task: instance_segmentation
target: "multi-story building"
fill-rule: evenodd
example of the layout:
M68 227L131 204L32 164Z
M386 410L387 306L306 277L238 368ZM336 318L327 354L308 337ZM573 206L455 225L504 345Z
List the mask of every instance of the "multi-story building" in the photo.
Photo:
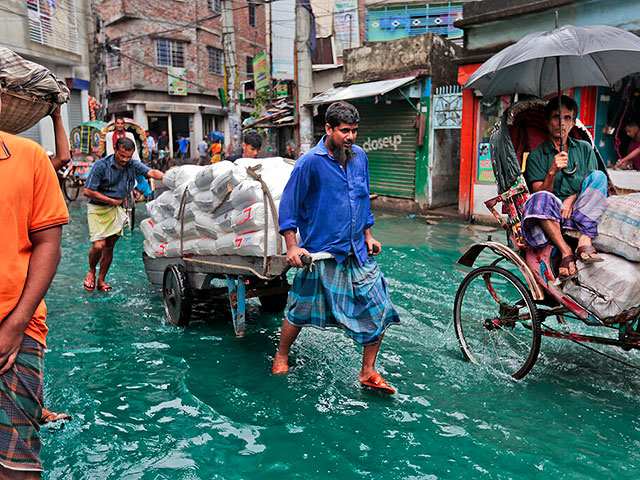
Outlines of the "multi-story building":
M227 111L224 100L225 66L221 22L222 0L163 1L155 0L101 0L99 4L99 14L103 22L106 38L102 40L106 53L106 82L109 115L120 114L131 117L144 128L156 134L165 129L174 141L179 134L191 139L191 156L196 156L195 147L204 134L215 130L224 132L228 139ZM241 93L243 83L253 79L253 59L265 49L265 9L263 5L244 0L233 0L233 11L238 79ZM184 82L178 86L174 80L183 75Z
M88 100L90 73L89 65L90 9L88 0L0 0L0 45L9 48L27 59L45 66L59 78L65 80L71 91L70 101L61 107L62 118L67 132L74 126L89 119L89 107ZM32 139L43 145L45 149L54 151L55 145L52 121L47 117L32 128L21 135Z

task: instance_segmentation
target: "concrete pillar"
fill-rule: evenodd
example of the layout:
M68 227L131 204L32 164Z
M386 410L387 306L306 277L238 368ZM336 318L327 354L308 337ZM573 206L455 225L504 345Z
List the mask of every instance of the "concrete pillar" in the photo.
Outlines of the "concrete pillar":
M193 116L193 137L191 141L191 154L192 158L198 158L197 147L203 137L204 133L203 126L203 118L202 113L199 108L198 110Z
M82 118L82 122L86 122L90 120L89 99L89 94L88 90L81 90L80 95L81 93L81 100Z
M300 3L296 2L295 13L296 11L296 72L297 98L299 117L299 154L305 153L311 149L314 143L313 132L313 109L304 105L313 97L312 63L310 46L309 45L309 37L311 30L311 12Z
M134 121L144 129L145 131L148 130L148 123L146 113L146 109L144 104L135 104L134 109Z

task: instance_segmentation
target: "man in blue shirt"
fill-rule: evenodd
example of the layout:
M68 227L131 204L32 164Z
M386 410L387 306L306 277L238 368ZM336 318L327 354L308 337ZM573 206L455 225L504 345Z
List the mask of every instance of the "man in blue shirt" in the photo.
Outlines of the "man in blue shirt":
M122 234L128 218L122 206L123 201L131 192L136 185L136 176L140 175L162 181L164 174L158 170L151 169L140 162L131 158L134 152L135 146L131 139L123 137L116 140L115 153L104 158L95 163L90 172L85 183L84 194L88 199L88 219L90 238L92 246L89 252L89 270L84 279L84 288L88 291L92 291L96 288L100 291L109 291L113 289L105 280L112 260L114 247L117 241ZM96 279L97 265L101 265Z
M183 162L187 159L189 155L188 151L189 147L189 139L179 134L178 139L178 140L180 159Z
M326 113L325 135L314 148L298 160L282 196L279 212L279 226L287 245L287 260L290 265L299 268L289 294L287 315L282 327L279 349L274 358L273 374L288 372L288 351L303 326L311 325L322 328L333 326L340 328L355 341L364 346L362 367L359 376L360 383L387 393L396 393L375 370L375 360L385 331L388 326L399 322L399 317L389 298L385 281L375 260L369 256L379 254L382 246L372 235L371 231L374 221L370 206L368 160L363 150L354 144L360 116L354 106L345 102L336 102L329 107ZM324 252L328 258L316 261L313 268L303 268L302 256ZM301 240L299 246L296 237L298 230Z

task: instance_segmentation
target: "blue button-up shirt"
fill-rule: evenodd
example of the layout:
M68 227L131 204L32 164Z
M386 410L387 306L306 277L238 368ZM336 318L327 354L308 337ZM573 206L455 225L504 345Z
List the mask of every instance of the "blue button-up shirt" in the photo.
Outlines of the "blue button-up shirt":
M128 164L122 169L117 167L114 160L114 155L112 154L96 162L91 169L89 173L84 187L95 191L114 199L123 199L129 195L136 185L136 177L140 175L146 176L151 169L139 161L135 160L130 160ZM103 203L90 199L88 202L93 204L104 205Z
M283 193L279 210L279 225L281 233L291 229L300 231L301 246L311 253L330 252L341 264L353 250L361 265L367 260L367 249L364 239L364 231L374 224L373 215L370 208L368 159L363 149L353 144L353 157L347 162L346 171L328 152L325 145L325 135L316 146L298 160Z

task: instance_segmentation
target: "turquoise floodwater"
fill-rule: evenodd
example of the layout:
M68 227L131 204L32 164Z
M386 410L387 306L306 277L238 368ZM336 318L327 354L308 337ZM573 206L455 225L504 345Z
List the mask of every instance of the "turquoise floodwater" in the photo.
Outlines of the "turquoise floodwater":
M286 377L270 375L271 361L277 345L282 315L263 315L256 303L249 306L247 336L236 340L225 305L212 302L199 307L192 324L184 330L166 325L160 290L147 282L140 255L142 236L138 228L119 242L109 279L116 288L111 294L87 293L82 288L88 245L84 205L71 204L72 218L63 238L63 259L47 299L49 307L49 350L46 355L45 396L48 407L72 414L73 422L41 429L46 479L113 479L366 478L420 479L453 478L637 478L640 465L640 373L565 341L543 338L540 359L530 374L520 383L463 361L451 326L454 295L467 270L454 262L469 243L487 238L487 229L446 221L431 225L419 220L378 214L374 234L384 245L384 254L378 257L403 323L388 330L378 360L378 369L400 392L391 398L362 389L357 382L362 350L339 332L304 329L292 351L292 372ZM640 364L640 355L609 349L613 353ZM501 231L491 235L502 240Z

